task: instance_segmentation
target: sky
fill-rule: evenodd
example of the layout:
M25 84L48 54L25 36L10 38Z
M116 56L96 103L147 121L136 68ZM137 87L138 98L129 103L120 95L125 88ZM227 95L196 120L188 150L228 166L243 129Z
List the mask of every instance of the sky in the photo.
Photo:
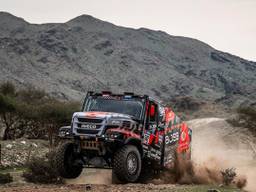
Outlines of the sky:
M136 28L142 27L151 29L164 31L172 35L183 36L195 38L208 44L219 50L233 54L249 60L256 61L256 0L0 0L0 11L5 11L22 18L31 23L42 23L65 22L77 16L84 14L91 15L97 18L122 26Z

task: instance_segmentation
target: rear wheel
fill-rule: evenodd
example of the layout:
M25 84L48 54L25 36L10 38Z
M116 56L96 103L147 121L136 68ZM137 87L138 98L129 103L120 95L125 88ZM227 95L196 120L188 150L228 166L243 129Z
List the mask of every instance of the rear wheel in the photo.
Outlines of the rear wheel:
M55 166L58 173L61 177L66 178L74 178L78 177L81 173L83 168L81 164L75 164L78 158L74 152L74 147L76 146L72 143L64 143L57 149L55 161Z
M141 171L141 155L137 148L138 147L136 147L132 145L128 145L124 146L116 152L114 156L113 167L113 171L114 173L120 181L125 182L136 182L138 179L140 175Z

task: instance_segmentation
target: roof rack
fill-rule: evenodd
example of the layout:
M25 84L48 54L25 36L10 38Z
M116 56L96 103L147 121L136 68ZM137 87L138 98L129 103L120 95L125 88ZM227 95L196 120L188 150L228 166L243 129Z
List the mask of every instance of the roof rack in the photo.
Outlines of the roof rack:
M102 91L102 92L103 95L108 94L106 95L111 95L113 93L110 91Z
M144 95L136 94L132 92L124 92L119 94L117 93L113 93L110 91L104 91L100 92L88 91L88 93L87 94L91 96L109 96L107 95L112 96L132 96L134 98L149 98L149 96L148 95Z
M124 92L124 95L129 95L133 96L135 94L132 92Z

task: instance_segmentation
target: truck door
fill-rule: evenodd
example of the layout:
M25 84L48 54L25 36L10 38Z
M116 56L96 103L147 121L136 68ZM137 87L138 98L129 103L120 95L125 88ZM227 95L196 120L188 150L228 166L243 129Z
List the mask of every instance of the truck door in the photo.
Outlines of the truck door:
M146 152L146 156L151 159L157 160L160 164L161 156L161 142L159 141L163 141L163 139L162 135L160 139L159 134L159 107L157 103L151 102L150 102L147 113L147 118L145 131L144 136L143 145L144 149Z

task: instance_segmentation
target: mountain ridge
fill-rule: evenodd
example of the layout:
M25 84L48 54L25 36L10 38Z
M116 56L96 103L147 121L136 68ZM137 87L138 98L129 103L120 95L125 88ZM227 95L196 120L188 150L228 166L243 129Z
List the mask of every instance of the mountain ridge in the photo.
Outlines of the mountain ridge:
M23 22L14 16L10 19L0 12L0 21L1 25L0 32L0 81L11 81L22 87L30 85L45 89L50 94L59 98L81 100L87 90L99 91L108 89L114 92L132 91L153 96L165 101L180 96L188 96L200 100L223 103L231 106L235 106L245 103L253 103L256 99L256 63L215 49L209 45L195 39L178 36L171 36L165 32L152 30L143 28L135 29L117 26L111 23L100 20L88 15L79 16L64 23L34 24Z

